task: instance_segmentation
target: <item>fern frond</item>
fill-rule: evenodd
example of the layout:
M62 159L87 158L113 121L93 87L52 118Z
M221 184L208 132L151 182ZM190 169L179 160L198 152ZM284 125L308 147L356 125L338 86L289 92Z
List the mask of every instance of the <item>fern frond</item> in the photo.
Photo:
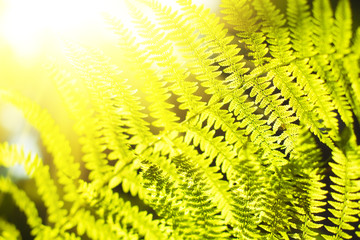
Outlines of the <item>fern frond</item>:
M294 76L290 75L294 73L286 66L282 66L269 71L269 75L273 77L274 86L280 90L284 98L289 100L289 105L294 109L296 114L301 121L306 124L315 135L319 137L319 139L331 147L335 146L332 141L324 130L324 126L316 113L312 111L315 107L312 101L307 101L302 94L302 90L300 86L293 82ZM277 11L271 2L267 0L253 1L254 6L263 22L264 25L263 30L268 38L270 52L275 59L275 62L279 62L285 64L290 63L296 58L292 53L290 42L289 31L284 26L285 20L282 14Z
M285 142L285 146L287 146L286 152L290 152L293 147L297 133L297 128L294 124L290 124L296 120L290 116L293 114L292 110L289 110L289 107L280 107L281 103L285 100L279 99L280 95L278 94L271 95L275 89L274 87L269 87L272 77L260 78L250 76L246 81L245 88L252 87L252 91L250 95L252 97L256 96L255 102L260 103L260 107L265 108L265 114L271 114L268 119L268 125L274 122L274 131L277 131L281 125L289 127L289 131L284 131L282 138ZM255 10L257 5L257 4L261 6L264 3L259 3L254 2ZM256 73L253 74L256 76Z
M202 102L200 96L196 96L195 93L197 91L198 87L196 82L188 81L189 72L188 68L179 63L178 59L174 55L173 42L169 41L167 35L153 24L147 19L143 17L143 14L139 11L135 12L134 20L137 20L137 25L141 36L145 39L146 47L148 50L150 55L155 56L153 60L159 67L161 72L160 73L164 78L167 83L171 83L168 88L175 94L179 96L177 100L180 104L178 109L189 110L187 114L190 115L205 105L205 102Z
M94 132L97 143L89 146L93 146L96 150L87 149L90 153L85 160L90 163L88 166L95 170L92 176L100 175L95 179L99 185L110 183L113 188L121 182L126 174L122 171L123 177L118 176L118 169L123 169L124 166L131 164L135 157L129 147L131 143L136 146L135 153L140 152L148 147L155 138L150 131L144 119L145 115L141 112L142 108L134 92L119 73L114 66L113 67L100 51L87 51L79 47L72 51L75 57L78 51L82 51L87 57L87 66L76 66L83 72L85 72L86 67L91 66L87 73L82 76L85 85L89 91L90 99L95 110L97 121L97 125ZM133 181L127 182L134 185L128 189L128 184L124 184L125 190L132 190L132 195L142 191L137 179L133 177ZM115 169L106 164L107 158L111 160L117 160ZM126 171L129 176L134 176L136 171L134 168L126 168ZM108 156L102 153L105 149L111 150ZM96 152L100 153L100 159L96 159ZM97 95L100 89L101 96ZM102 165L106 168L99 169ZM74 49L70 45L69 50ZM143 196L141 192L138 193Z
M200 117L201 121L191 121L196 125L200 125L203 121L207 120L208 126L210 127L215 123L215 129L221 128L228 133L225 136L229 143L237 142L237 147L242 145L240 144L245 141L240 131L238 131L236 125L231 125L235 121L231 116L231 114L227 114L225 110L220 110L222 104L217 104L202 113ZM187 141L190 142L193 138L197 138L194 141L196 145L200 144L201 149L208 149L204 146L212 147L213 150L205 150L206 155L209 151L213 152L209 157L214 158L219 155L222 151L218 151L223 148L224 142L220 144L218 140L212 141L204 136L208 137L215 132L209 132L210 128L201 133L196 131L189 131L193 127L183 123L187 131L186 136ZM183 93L183 97L178 101L188 100L187 103L191 103L190 110L194 109L197 110L202 108L203 104L198 105L193 96L195 88L192 93L188 91L189 87L181 87L181 83L179 80L183 81L185 79L182 78L175 81L179 82L178 87L174 91L175 94L179 93ZM168 46L164 44L158 48L162 50L165 59L171 59L163 62L171 69L172 68L171 72L175 77L179 76L174 71L174 64L171 57L168 53L173 51L165 46ZM187 41L181 39L182 43L181 46L188 46L189 52L194 51L194 55L197 52L202 51L203 47L200 47L195 39L193 45L191 45L193 39L187 36ZM206 61L199 55L192 56L194 61L198 61L199 65L203 66L201 71L213 71L210 69L206 70L208 67ZM179 28L178 34L181 34L183 31L192 32L186 28L191 26L180 25L183 23L177 22ZM166 12L159 3L158 5L152 6L162 13ZM219 156L216 163L220 166L223 161L223 156ZM228 164L231 163L231 157L224 157L228 160ZM168 24L173 23L175 21L170 19ZM151 29L154 29L150 25L146 25ZM159 49L155 53L160 54ZM181 41L178 39L173 39L176 41ZM191 116L192 111L188 112ZM186 45L188 41L191 44ZM229 146L224 146L224 147L229 148ZM185 29L181 29L182 26Z
M177 44L184 58L188 59L187 64L191 71L206 89L205 92L216 100L228 91L223 82L217 78L220 75L219 66L213 65L214 59L209 58L213 53L207 42L207 39L199 36L200 33L195 31L196 30L195 26L184 20L187 15L174 13L170 7L166 7L156 1L152 1L148 5L152 8L156 15L160 24L162 25L164 30L168 31L168 38ZM240 50L236 50L235 54Z
M286 179L281 179L280 174L278 173L273 173L269 172L267 178L267 184L263 186L263 190L261 212L261 222L259 226L262 230L264 232L265 238L272 239L289 239L290 229L291 227L295 228L292 220L294 216L293 213L293 207L290 203L292 199L291 194L292 187L290 181Z
M317 51L321 54L326 54L334 52L332 46L333 40L333 36L332 32L334 19L333 17L333 13L330 2L329 0L315 0L313 3L313 8L312 8L314 19L313 17L314 27L313 34L314 32L313 39L312 37L315 47L316 51Z
M210 9L204 9L204 6L197 6L193 4L191 0L178 0L177 2L181 5L184 12L185 21L193 23L195 27L204 37L207 47L210 48L212 53L217 55L214 60L221 66L224 67L224 72L229 74L225 80L228 84L235 86L241 84L243 76L249 69L244 67L245 63L243 59L243 55L237 54L241 51L236 44L230 44L233 39L233 37L227 35L228 30L224 28L224 24L219 22L219 18L214 15L216 14L210 14ZM215 100L217 93L209 91L208 94L212 94L212 99L209 100L210 105Z
M142 56L138 45L132 47L133 41L128 31L124 28L120 22L113 18L107 17L108 22L113 28L119 37L120 47L128 58L129 65L133 68L138 77L151 85L150 89L151 101L154 105L152 116L157 119L158 122L167 123L162 127L173 129L178 129L177 123L178 117L168 109L174 107L166 102L169 95L165 87L166 83L158 79L154 71L150 68L150 64L144 60L146 57L131 57L135 54ZM154 60L159 62L159 67L169 67L163 74L169 75L168 69L173 75L173 70L175 71L174 75L178 78L174 81L183 81L186 77L187 74L181 71L177 71L179 66L171 55L172 49L168 48L169 46L160 44L153 47L149 47L150 51L149 52L156 56L164 55L164 57L159 57ZM157 164L170 173L174 173L173 168L166 159L152 156L152 150L148 149L149 145L151 149L154 144L154 153L161 152L165 155L168 150L166 144L161 144L154 136L150 136L146 139L142 139L142 143L148 142L142 152L138 146L135 150L135 154L145 156L144 154L148 154L148 160L153 159L153 163ZM133 14L139 17L140 20L144 20L147 30L155 32L157 31L151 23L144 18L140 12L133 9ZM196 105L197 99L192 98L192 99L185 98L190 109ZM144 39L153 39L150 37L157 37L159 41L154 42L161 42L160 37L155 33L148 35L143 34ZM192 96L192 92L184 93L182 90L179 95ZM191 87L186 86L181 88L186 90L187 92ZM159 91L164 93L163 97L158 97ZM142 66L140 73L139 71L138 65ZM157 139L162 138L160 133ZM164 60L169 58L169 61ZM159 51L157 47L161 48ZM173 86L169 86L170 89ZM132 141L130 144L134 144ZM162 159L164 161L158 161Z
M177 63L176 58L171 54L173 53L172 42L167 42L166 39L167 37L157 29L150 22L143 18L141 13L137 11L137 16L134 18L137 19L140 30L141 28L142 37L149 40L148 41L152 44L148 44L149 52L153 55L158 56L155 61L163 71L162 74L166 76L165 78L167 82L174 83L169 87L174 93L181 96L177 99L181 103L179 107L181 109L188 109L187 117L195 111L197 111L202 108L205 104L204 102L200 101L200 97L195 95L195 91L198 89L195 82L186 81L188 74L188 70ZM177 128L180 130L179 125Z
M78 66L75 65L83 74L84 85L88 88L90 97L95 108L99 112L101 120L105 121L105 124L109 124L110 129L115 125L126 125L131 129L127 132L131 136L128 143L131 144L137 145L140 150L147 147L141 141L149 142L152 138L147 122L143 119L147 116L140 111L144 108L140 105L138 97L134 96L136 90L132 90L130 86L115 65L111 64L110 60L100 51L96 50L87 50L78 46L67 46L72 57L79 58L84 55L87 56L82 65ZM109 107L108 111L104 111L104 105ZM110 123L106 123L105 116L109 119ZM124 133L121 134L120 128L118 133L121 137ZM110 114L111 118L106 115L106 113ZM138 135L136 137L132 135Z
M319 234L315 231L323 225L317 223L325 218L316 215L324 210L321 208L326 204L322 202L326 197L326 191L322 190L325 185L320 182L320 177L316 169L309 173L302 172L300 166L296 166L296 163L291 162L274 173L266 173L271 175L272 181L264 185L266 193L261 197L261 201L265 206L262 210L262 221L259 226L268 233L263 233L267 238L290 239L314 239Z
M264 239L303 239L305 236L311 239L318 234L313 231L322 226L317 223L323 219L315 215L322 211L320 207L325 204L321 201L326 198L326 191L320 189L325 185L320 182L321 177L318 174L318 166L316 166L317 160L321 158L321 154L311 136L306 128L302 128L296 147L290 155L289 164L274 169L274 171L264 168L257 172L266 179L257 183L261 185L262 193L259 197L256 204L258 204L261 211L261 221L259 225L261 228L260 234L264 234ZM257 180L261 180L260 176Z
M335 18L333 32L334 45L336 53L336 58L340 58L350 52L350 42L352 35L352 18L350 4L348 0L340 0L336 8L335 14Z
M335 18L333 31L334 39L334 47L336 51L333 56L335 59L335 67L339 68L339 78L334 83L334 85L343 91L338 93L346 96L342 100L343 105L349 104L354 111L358 111L358 103L354 97L355 94L352 87L354 79L349 76L353 70L347 71L349 67L344 65L350 64L346 62L348 58L344 58L345 55L350 54L351 50L351 44L350 46L352 35L352 16L350 4L348 0L340 0L336 8L335 14ZM352 115L349 110L344 112L340 112L345 122L349 125L353 122Z
M167 239L166 234L159 229L157 220L152 220L152 215L142 211L140 212L137 206L131 206L130 202L126 202L110 189L103 189L98 191L89 183L84 182L80 190L85 201L85 203L94 208L95 213L105 224L111 228L112 232L116 233L116 238L127 238L124 236L128 235L133 237L137 235L139 237L143 236L146 239Z
M204 180L209 188L209 196L212 200L217 206L221 213L225 222L232 225L235 221L232 205L233 207L233 201L229 192L228 193L229 187L225 181L221 180L224 176L218 172L220 168L216 167L209 167L211 160L205 158L204 155L199 155L196 150L192 146L185 143L183 138L178 138L173 142L176 155L182 154L186 157L192 159L195 163L199 164L200 169L203 173Z
M256 97L254 102L264 109L265 115L269 115L267 123L273 125L274 132L278 131L280 126L286 126L286 129L284 128L279 141L284 141L284 146L286 146L286 153L290 152L293 148L295 143L298 130L298 126L292 123L296 119L290 116L293 114L293 110L289 109L289 107L282 107L281 105L285 100L280 98L280 94L273 94L275 90L275 86L271 86L271 78L267 76L263 77L258 77L256 72L257 68L255 72L251 73L249 77L245 77L245 84L241 87L245 89L251 88L250 97ZM269 58L264 56L268 51L267 45L263 43L265 39L264 34L259 30L261 26L258 20L253 14L253 10L250 5L245 5L238 8L234 8L239 4L241 5L246 3L230 1L224 1L224 13L230 14L224 18L228 19L229 23L235 25L236 30L241 31L238 34L241 39L250 49L254 51L253 55L259 54L262 56L255 56L255 62L257 58L262 59L260 66L269 60Z
M324 217L317 215L325 211L324 209L326 196L327 191L323 190L325 184L321 182L321 177L315 172L309 175L311 179L310 181L309 192L308 192L310 200L310 213L304 212L300 220L302 221L300 239L314 239L312 240L318 239L319 233L319 229L324 225L319 222L324 221Z
M149 192L150 200L150 206L154 207L159 213L159 214L165 218L165 222L172 230L171 236L176 239L178 238L193 239L227 239L228 234L223 231L227 229L223 219L217 214L218 210L211 199L211 185L205 182L206 176L196 163L182 155L176 156L171 160L177 165L178 172L182 179L178 181L173 182L171 176L166 176L155 166L149 166L144 173L145 185Z
M312 135L308 132L306 128L303 128L295 148L290 157L291 160L289 169L291 169L290 175L294 178L296 183L294 192L296 193L295 210L298 216L295 222L296 228L292 237L296 239L316 239L319 234L318 229L323 226L320 222L325 218L318 215L325 211L324 207L326 204L325 200L327 191L322 189L326 186L322 181L323 177L321 167L319 163L321 157L321 152L317 147L316 143Z
M116 163L112 176L112 177L109 181L109 186L112 188L116 186L121 183L124 192L130 192L134 197L137 193L141 199L145 199L145 192L143 187L142 189L142 184L143 180L138 173L141 167L141 162L148 161L157 166L161 168L161 170L170 175L176 180L180 179L177 173L175 165L169 161L167 155L170 153L163 151L166 149L165 144L163 141L163 137L159 137L157 141L153 143L155 146L150 146L138 154L134 150L129 148L132 158L129 162L130 163L125 165L120 162Z
M119 21L114 18L107 17L108 21L116 30L120 49L126 59L127 66L134 71L134 77L145 84L143 87L146 94L149 94L146 98L150 103L149 110L151 115L155 120L152 124L156 127L168 129L172 129L179 118L171 109L175 106L167 101L170 96L167 84L162 77L151 68L151 63L148 59L155 60L159 59L161 61L163 53L162 50L167 47L162 45L166 43L160 31L153 26L150 21L143 16L140 11L130 4L128 4L136 26L140 31L140 36L145 39L141 46L149 49L152 51L145 51L140 49L140 45L133 42L129 33ZM148 56L157 56L152 59ZM167 56L171 55L171 51ZM122 32L124 34L118 34Z
M27 222L31 229L31 233L35 238L39 240L52 239L56 239L57 237L61 237L64 239L74 240L79 239L74 234L70 234L66 233L61 234L58 230L42 224L42 221L39 215L35 205L29 198L24 191L20 189L12 182L6 178L0 177L0 192L6 193L10 194L13 200L20 210L25 214L27 218Z
M58 126L54 122L46 110L42 109L35 103L18 94L4 90L0 90L0 99L1 99L12 104L20 110L31 125L33 125L39 132L43 143L48 151L53 157L53 161L57 169L58 169L57 174L59 182L64 186L64 190L66 194L64 198L67 201L74 201L76 198L76 181L80 176L79 163L74 162L74 158L71 154L71 149L69 143L60 131Z
M349 31L349 23L351 25L351 14L349 17L348 6L345 1L341 1L338 6L336 15L338 16L334 20L332 9L328 0L315 0L313 10L314 18L314 37L313 39L316 49L319 53L325 55L315 56L311 63L318 74L322 79L326 79L326 85L331 95L334 104L339 113L341 118L347 125L351 125L353 121L349 103L345 96L347 92L346 88L349 87L345 83L344 75L342 75L342 63L340 59L342 55L349 51L349 34L351 38L351 26ZM341 27L340 24L345 24L344 29L346 31L345 36L338 36ZM334 45L336 41L339 48L343 43L347 50L341 48L339 54L336 48L332 47L334 42Z
M132 90L130 86L126 82L125 78L121 75L122 73L117 66L111 64L110 59L105 56L102 52L95 49L93 50L88 50L78 46L69 46L69 51L72 51L74 57L79 58L79 56L87 56L82 66L76 66L85 72L83 76L84 84L88 89L92 103L98 112L105 110L109 115L114 117L109 123L110 127L118 124L116 119L130 119L133 121L126 121L120 122L121 125L126 124L131 128L128 134L139 134L143 140L147 142L152 136L146 122L142 119L147 116L139 111L144 108L140 105L138 97L134 96L136 90ZM132 144L137 144L140 140L136 139L132 136L129 142ZM104 104L110 108L106 110L101 104ZM102 120L104 116L100 116ZM82 53L76 53L76 51L80 52Z
M290 117L293 113L293 111L280 106L284 100L281 99L279 94L273 94L275 88L270 85L271 78L267 77L248 77L245 82L244 89L251 88L251 97L256 97L255 103L260 104L260 107L265 109L265 115L271 114L268 119L268 125L274 122L273 127L275 133L280 126L285 126L291 131L284 130L282 134L282 139L285 140L286 151L291 152L297 133L297 128L294 124L290 124L296 119ZM239 40L244 42L249 49L254 52L250 55L254 55L256 62L261 60L261 64L254 64L257 65L262 65L270 59L268 57L264 57L268 50L267 46L264 43L265 38L263 33L259 31L261 24L257 18L253 15L255 14L252 8L249 4L242 6L246 2L238 1L223 1L224 13L229 14L225 18L230 24L235 25L235 30L241 31L238 34L241 39Z
M246 132L245 133L250 135L250 140L255 144L260 146L265 152L265 153L269 158L271 163L275 165L282 165L287 162L284 158L283 154L279 151L280 145L275 142L278 140L274 135L274 132L272 131L270 126L266 124L267 121L263 119L263 115L254 113L257 108L252 102L246 102L247 97L242 89L238 89L224 99L225 104L230 101L229 110L235 112L233 113L237 116L237 120L240 121L240 127L244 127Z
M265 181L260 162L257 158L255 149L253 149L248 143L239 154L238 175L229 176L229 181L231 194L234 201L234 216L237 221L233 231L233 235L240 239L261 239L261 233L257 227L261 221L259 208L262 206L261 197L264 187L263 185Z
M261 66L268 62L269 59L266 55L269 50L264 42L265 40L264 34L260 30L261 24L258 20L254 15L255 13L248 0L243 0L239 1L229 0L225 0L221 2L222 11L221 9L221 13L225 14L224 20L226 20L229 24L233 25L235 30L238 31L237 36L239 36L239 41L245 43L245 47L251 51L248 55L250 59L254 64L256 66Z
M6 143L0 145L0 165L7 167L11 167L17 164L24 166L24 168L29 177L34 178L37 188L37 192L41 197L47 209L48 217L48 221L54 224L55 228L56 228L62 231L65 231L73 227L67 223L67 211L64 207L64 202L60 198L57 192L57 188L54 182L50 176L49 170L48 166L42 164L42 160L38 156L32 157L29 155L25 155L21 149L18 149L16 145L12 145L10 146Z
M184 215L184 211L181 211L181 209L185 209L185 203L177 200L179 198L183 199L183 195L179 189L176 185L176 181L169 175L165 173L157 166L146 161L142 162L141 174L143 181L143 185L147 192L148 197L146 199L147 203L150 207L156 211L157 215L165 219L166 224L169 224L173 231L177 231L175 224L170 223L170 219L172 220Z
M203 232L202 228L193 229L193 227L196 223L196 216L192 213L194 209L189 201L185 201L184 188L186 188L188 184L184 184L182 179L178 182L172 180L171 176L163 174L163 171L154 165L151 165L144 168L143 176L144 178L144 186L148 191L147 204L153 208L162 219L165 228L168 228L167 232L170 234L170 239L176 239L189 237L194 238L201 236Z
M326 130L331 138L335 141L339 141L339 133L338 135L339 128L338 124L337 115L335 111L336 109L334 105L330 94L326 85L324 81L311 72L314 70L309 65L307 60L299 60L290 65L293 71L293 76L296 77L297 81L303 88L305 94L308 98L308 100L314 103L315 107L314 111L315 111L323 123Z
M194 61L199 63L194 64L191 60L188 67L195 67L198 71L203 72L204 76L208 73L216 70L213 66L209 66L212 60L208 59L209 55L206 50L206 42L196 35L192 35L194 28L185 22L180 20L183 15L178 15L175 13L171 13L171 9L163 7L154 0L150 5L158 16L160 23L162 23L165 30L169 30L171 32L170 36L174 42L179 42L179 46L187 48L186 54L189 54ZM257 139L258 135L263 135L257 140L257 145L264 140L264 145L267 145L266 149L272 153L277 164L284 164L284 159L280 160L282 154L278 153L273 153L275 145L273 141L275 140L264 136L268 136L266 132L260 131L255 131L251 139L253 140ZM229 92L223 84L211 83L213 77L209 76L205 79L209 80L212 87L216 88L221 87L223 90L218 89L214 92L221 92L220 96L224 93ZM255 124L251 129L260 129L258 124L262 125L266 122L258 122L254 123L253 119L249 119L246 123ZM231 96L238 95L239 92L231 92ZM266 127L261 125L261 130L265 129ZM200 119L206 119L206 117L200 117ZM237 115L240 111L235 111ZM215 115L216 119L220 117ZM223 104L227 103L226 99ZM242 102L236 104L244 104ZM200 44L205 44L204 47ZM239 119L245 118L244 116ZM197 121L194 122L198 125ZM185 42L184 39L188 39ZM221 107L220 103L218 107ZM237 106L235 104L231 106ZM257 116L253 117L257 119Z
M309 6L306 0L289 0L287 6L287 18L289 26L291 32L291 36L292 48L295 50L298 57L308 57L314 55L314 49L312 39L313 30L312 27L312 19L310 15Z
M284 17L280 10L275 8L274 4L269 0L256 0L251 2L257 12L257 16L262 20L262 30L267 38L269 45L270 54L279 62L284 63L290 62L295 58L292 54L291 46L289 45L290 39L290 34L288 30L284 27L285 21Z
M332 208L329 210L333 216L328 218L336 225L334 226L325 226L328 231L332 234L332 236L324 235L324 239L350 239L351 237L347 231L355 229L351 224L353 222L357 222L359 211L358 203L360 199L358 192L360 191L359 174L359 162L360 160L358 155L359 147L354 149L350 148L346 150L335 149L333 152L333 160L336 161L330 163L332 170L336 176L330 178L334 184L330 186L334 190L331 194L334 200L335 201L329 201Z
M75 202L72 206L69 215L67 210L63 208L64 203L59 198L56 187L50 176L48 166L44 166L39 158L31 158L30 155L26 157L13 146L10 147L5 144L1 146L0 152L5 162L5 166L10 166L16 163L22 163L29 175L35 179L39 194L42 198L47 208L48 216L48 220L54 224L52 239L56 236L64 236L65 239L75 239L75 235L64 232L75 226L77 227L79 235L83 234L82 228L85 225L89 227L87 231L89 236L95 236L95 239L103 233L98 233L91 229L96 225L97 228L105 230L107 226L101 223L91 222L94 217L90 212L83 209L78 209L79 202ZM88 217L85 222L79 215L84 214ZM100 239L107 239L111 234L105 235ZM68 221L70 217L72 220ZM86 230L86 226L84 230Z
M91 215L90 211L78 208L79 195L76 191L77 200L72 206L70 212L63 208L64 202L59 199L56 186L50 176L48 166L44 166L39 158L25 157L22 152L18 151L15 146L9 147L6 143L0 147L0 153L4 162L5 166L10 166L17 163L20 163L24 166L27 173L34 178L38 187L38 193L42 198L47 208L48 215L48 220L54 224L54 228L46 229L45 236L39 239L52 239L61 236L65 239L78 239L74 234L70 234L66 231L75 226L78 228L78 234L83 235L85 229L90 237L95 237L95 239L107 239L112 234L105 231L107 226L100 222L96 222L93 215ZM86 221L81 217L83 213L87 216ZM99 229L105 233L99 233L93 229ZM87 225L89 229L82 228ZM105 234L99 238L99 234ZM32 218L28 216L28 220Z
M44 228L48 230L51 228L47 227L47 228L42 225L42 221L38 214L38 212L35 205L27 196L25 192L17 188L17 186L13 183L9 179L1 177L0 180L0 190L2 193L6 193L11 194L12 197L14 201L17 205L25 214L27 218L28 223L32 229L32 235L37 236L35 235L40 235L44 234ZM41 237L37 237L40 238L41 240Z
M336 118L335 107L331 99L330 94L324 82L312 74L313 70L308 64L308 60L299 60L294 62L289 66L294 67L293 74L297 79L297 81L305 91L305 95L308 95L309 100L313 101L316 107L315 110L318 114L320 119L322 119L331 137L336 141L338 140L338 122ZM313 34L312 25L312 19L310 15L308 4L305 0L293 0L288 3L287 13L292 37L292 47L295 51L295 53L299 58L312 56L316 53L314 49L312 40L311 38Z
M247 79L243 89L251 88L250 97L255 97L255 104L259 104L260 108L264 109L264 115L267 116L267 124L272 126L272 130L276 132L283 126L281 135L279 137L278 142L283 141L283 145L286 147L285 152L286 154L292 151L299 130L299 126L293 123L296 121L296 117L292 116L294 112L294 110L290 108L290 106L283 105L285 99L281 97L281 95L275 92L276 88L271 85L272 76L267 75L262 77L255 77L251 76Z
M104 174L109 171L109 167L107 164L106 154L103 153L104 146L104 142L100 140L98 131L101 131L102 126L99 123L99 118L95 117L95 113L94 109L91 105L86 89L79 77L75 76L66 70L58 71L58 67L54 64L47 67L51 77L53 80L58 90L58 93L70 116L75 120L74 129L79 137L79 141L82 147L83 154L82 159L85 163L85 167L90 170L89 177L90 180L99 181L103 178ZM119 134L118 138L123 136Z
M0 218L0 239L3 240L16 240L21 239L21 236L19 231L16 227L16 226L2 218Z
M334 104L337 111L338 111L341 118L346 124L346 125L351 126L353 122L353 120L350 103L349 104L349 99L346 98L346 91L345 87L349 87L341 84L345 81L346 76L341 73L342 72L341 68L343 68L341 62L330 57L330 58L325 57L325 58L318 57L311 63L314 64L314 68L318 73L318 74L322 79L326 79L325 83L331 95Z
M319 76L323 79L326 79L325 83L328 90L327 91L331 93L332 100L342 119L347 124L351 124L352 120L352 115L349 109L349 104L343 96L345 94L343 86L337 86L341 84L334 84L339 80L340 76L338 68L335 64L332 55L334 52L333 43L336 36L333 34L334 30L334 24L335 20L333 16L333 12L329 0L315 0L313 6L313 13L314 31L313 40L316 51L320 54L311 59L310 63L314 68Z
M217 213L218 211L216 207L209 196L210 186L206 182L204 175L199 167L192 161L181 156L177 156L172 160L177 166L180 175L183 175L183 180L179 185L180 189L182 189L184 193L184 201L191 217L194 218L194 222L196 223L197 229L188 233L185 237L190 237L193 239L227 239L228 235L224 230L227 230L224 222Z
M82 236L86 233L87 237L91 239L99 239L103 240L112 239L116 239L121 237L114 233L117 231L111 229L109 225L105 224L104 219L97 219L87 210L83 208L73 208L74 210L70 213L73 217L68 221L71 223L75 225L76 225L76 230L78 234L78 235Z
M224 137L220 136L215 137L215 130L211 130L211 125L204 128L201 127L201 122L199 122L194 126L188 125L184 140L186 144L190 144L193 140L194 145L197 146L199 145L202 152L204 152L205 156L209 156L210 160L216 159L216 165L219 166L223 163L224 173L228 170L227 166L232 164L233 159L236 155L236 153L231 146L227 145L226 142L222 142L223 138Z
M348 74L349 81L352 89L351 88L352 105L354 113L358 120L359 118L360 120L360 95L355 93L360 92L360 83L359 78L360 68L359 64L353 64L355 63L359 63L360 55L359 48L360 50L360 28L358 28L356 32L356 37L352 46L352 51L349 55L349 57L343 59L343 62L345 70Z
M333 30L334 40L335 55L332 56L335 58L334 63L334 68L339 70L334 73L338 73L337 78L332 84L334 84L336 88L337 95L342 97L341 100L342 106L347 107L349 104L353 106L355 105L352 101L351 83L348 78L346 70L343 65L344 64L342 59L344 55L348 54L351 50L350 45L350 40L352 36L352 19L350 5L348 0L340 0L336 8L334 26ZM349 125L353 122L352 115L350 112L345 110L340 112L340 113L345 122ZM350 109L350 107L347 108Z
M171 175L165 174L161 169L154 165L149 165L145 163L147 166L143 170L144 186L148 191L147 203L157 212L157 214L163 218L162 222L170 235L170 239L174 239L189 238L196 239L204 234L204 227L201 221L197 223L196 219L200 218L193 212L196 211L196 207L194 208L193 204L197 205L197 203L192 201L190 202L187 200L192 198L194 194L190 193L186 197L185 193L189 191L190 185L193 189L194 182L194 178L188 179L190 181L186 183L186 174L182 173L180 177L182 178L175 182ZM193 229L196 224L200 224L200 226Z

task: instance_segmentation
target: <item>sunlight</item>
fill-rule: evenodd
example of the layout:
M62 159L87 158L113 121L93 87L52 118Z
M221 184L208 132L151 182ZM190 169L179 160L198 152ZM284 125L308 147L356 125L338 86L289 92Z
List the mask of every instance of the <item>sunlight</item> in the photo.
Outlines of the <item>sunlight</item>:
M28 61L35 57L47 45L56 38L61 38L88 42L99 41L106 36L103 18L101 14L105 12L113 15L121 19L126 23L129 19L126 18L127 12L124 0L50 0L3 0L3 9L0 9L0 35L10 46L15 55L24 61ZM205 4L209 7L213 8L218 4L218 0L207 1L199 0L192 1L197 4ZM176 5L174 1L164 1L165 4Z
M53 115L62 119L61 123L64 131L68 131L69 121L63 118L65 110L61 108L60 99L58 99L53 85L43 66L51 59L57 59L60 63L66 59L63 49L62 40L67 40L88 46L95 47L104 51L116 62L119 54L116 50L117 36L110 30L105 22L102 14L107 13L121 20L126 27L136 31L133 26L124 0L0 0L0 88L9 88L20 92L50 109ZM21 124L16 121L17 117L10 114L2 114L0 109L0 128L10 124L9 129ZM204 4L214 10L219 5L219 0L192 0L196 4ZM163 3L171 6L174 10L179 8L175 0L158 0ZM131 1L135 6L141 8L141 4L138 5L136 1ZM150 12L142 5L145 14ZM0 136L6 137L1 132Z
M118 1L110 0L99 1L85 0L57 0L53 1L41 0L34 0L30 1L24 0L5 0L3 12L0 22L1 30L0 34L8 43L17 56L23 58L30 59L39 52L42 47L48 43L47 41L53 37L72 38L70 39L96 37L96 32L103 28L103 24L101 12L113 12L116 8L117 15L121 14L121 9L124 9ZM91 37L89 34L93 34Z

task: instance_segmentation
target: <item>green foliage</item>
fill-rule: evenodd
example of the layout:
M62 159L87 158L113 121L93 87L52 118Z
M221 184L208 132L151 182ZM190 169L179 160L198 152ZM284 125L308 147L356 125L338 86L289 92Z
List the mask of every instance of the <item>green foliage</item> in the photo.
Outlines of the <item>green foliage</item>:
M4 89L0 90L0 99L17 107L31 125L36 128L47 151L51 155L56 175L52 176L47 165L37 156L24 154L20 147L6 143L0 144L0 166L7 168L20 163L36 185L37 193L46 209L46 217L41 217L31 196L14 183L8 175L2 175L0 179L0 197L10 196L14 204L26 215L32 236L36 239L137 239L348 239L359 235L360 167L359 125L360 115L360 29L353 35L349 0L340 0L334 12L328 0L314 0L311 8L306 0L288 0L286 12L282 12L269 0L223 0L220 6L224 21L204 7L192 4L191 0L178 0L177 12L156 0L136 3L152 11L153 19L129 2L128 9L134 23L134 29L128 30L116 17L107 15L105 19L118 38L118 46L121 51L121 64L115 66L101 51L66 42L68 59L73 68L60 67L57 63L49 64L48 69L64 105L74 122L74 130L78 136L82 151L81 159L75 159L71 152L71 145L46 110L16 93ZM0 217L0 239L16 239L21 235L16 224ZM137 80L145 84L140 87L135 86ZM81 172L89 173L86 178L81 178Z

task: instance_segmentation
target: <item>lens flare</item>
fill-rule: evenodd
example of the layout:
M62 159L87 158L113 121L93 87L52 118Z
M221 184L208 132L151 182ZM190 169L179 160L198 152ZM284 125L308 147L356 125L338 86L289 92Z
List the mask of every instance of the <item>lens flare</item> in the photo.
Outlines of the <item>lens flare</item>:
M118 1L106 0L101 1L81 0L56 0L52 1L44 0L34 0L30 1L24 0L5 0L0 21L0 35L11 47L15 54L23 58L31 58L41 50L55 36L60 36L64 38L79 39L91 39L99 36L98 32L102 30L104 24L101 16L102 12L111 12L116 10L118 15L122 15L121 11L125 8Z

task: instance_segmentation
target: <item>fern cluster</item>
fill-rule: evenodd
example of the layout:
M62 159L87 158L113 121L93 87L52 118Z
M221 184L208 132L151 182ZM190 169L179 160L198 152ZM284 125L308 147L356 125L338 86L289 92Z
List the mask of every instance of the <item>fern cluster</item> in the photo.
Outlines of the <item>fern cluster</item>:
M0 176L0 196L10 195L13 201L26 216L34 239L137 239L348 239L360 237L359 221L360 207L360 135L359 131L360 109L360 29L353 34L351 8L348 0L340 0L334 12L328 0L314 0L311 9L306 0L288 0L286 12L282 12L269 0L222 0L221 9L223 21L208 9L194 4L189 0L177 0L177 10L155 0L137 0L142 8L135 7L134 2L127 2L128 11L133 20L134 29L127 29L116 16L103 15L111 30L116 34L121 55L121 63L116 65L98 49L66 42L66 53L72 68L54 62L48 65L48 69L64 105L74 122L74 130L78 136L82 151L81 159L75 159L72 154L71 145L46 110L20 95L5 89L0 90L0 99L17 107L31 125L39 131L43 144L52 157L57 176L50 175L48 166L37 156L24 154L21 147L4 142L0 146L0 166L7 168L20 163L37 185L37 192L46 208L46 219L41 218L33 200L6 175ZM0 234L3 239L17 239L21 234L15 223L0 217ZM148 206L148 210L141 210L135 201L129 201L125 194L138 198ZM81 161L86 170L87 178L81 178ZM151 18L139 9L151 9ZM143 82L143 86L137 86L136 81Z

